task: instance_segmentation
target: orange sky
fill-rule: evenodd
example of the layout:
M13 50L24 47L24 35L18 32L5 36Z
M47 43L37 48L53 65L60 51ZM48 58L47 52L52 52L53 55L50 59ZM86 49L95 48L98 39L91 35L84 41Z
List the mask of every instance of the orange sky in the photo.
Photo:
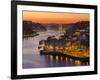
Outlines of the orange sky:
M66 13L68 12L64 13L50 12L43 12L29 11L23 11L23 20L35 22L42 23L58 23L59 24L60 23L65 24L70 23L74 23L80 21L89 21L90 17L89 14L85 13L87 14L73 13Z

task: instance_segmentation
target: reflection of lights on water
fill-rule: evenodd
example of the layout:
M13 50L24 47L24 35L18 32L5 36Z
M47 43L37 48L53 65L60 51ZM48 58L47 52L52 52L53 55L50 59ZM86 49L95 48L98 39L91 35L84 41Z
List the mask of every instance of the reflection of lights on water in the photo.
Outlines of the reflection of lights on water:
M86 61L86 65L89 65L88 61L87 63Z
M65 58L66 61L68 61L68 58Z
M81 64L81 61L77 60L75 60L75 64L79 64L77 65Z
M56 60L58 60L58 56L56 56Z
M63 61L75 63L77 65L89 65L89 62L82 62L79 60L75 60L71 58L67 58L66 56L66 58L59 56L57 56L47 55L50 62L53 61L56 63L57 62L60 60L62 63Z
M54 56L56 57L52 56L48 56L51 57L49 59L51 60L56 59L54 60L59 60L59 56ZM60 58L61 58L61 57L60 56Z
M69 61L72 62L72 59L70 57Z
M50 60L54 59L53 58L53 56L50 56Z
M63 60L63 57L61 57L61 60Z
M89 65L89 62L84 62L81 64L85 65Z

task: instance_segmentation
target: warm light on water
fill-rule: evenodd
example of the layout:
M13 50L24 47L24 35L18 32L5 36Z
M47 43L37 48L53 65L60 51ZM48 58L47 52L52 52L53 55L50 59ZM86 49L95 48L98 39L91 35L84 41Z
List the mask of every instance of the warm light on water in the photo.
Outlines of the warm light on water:
M62 34L58 31L59 32L52 31L48 31L46 32L41 32L40 31L39 36L28 38L27 39L23 39L23 55L22 53L23 57L22 59L23 64L23 68L38 68L51 67L55 67L70 66L77 66L82 64L80 63L82 62L73 60L70 58L66 58L55 56L56 57L49 55L40 55L40 52L38 48L39 42L40 41L44 39L46 40L48 36L52 35L56 35L54 36L58 37ZM49 47L52 48L52 46ZM63 49L62 46L61 49Z

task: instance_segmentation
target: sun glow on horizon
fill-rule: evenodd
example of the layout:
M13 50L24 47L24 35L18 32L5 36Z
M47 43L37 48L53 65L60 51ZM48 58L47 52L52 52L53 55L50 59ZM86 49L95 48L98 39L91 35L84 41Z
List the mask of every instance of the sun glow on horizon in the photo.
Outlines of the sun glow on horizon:
M90 19L90 15L87 13L75 13L61 12L46 12L32 11L23 11L23 15L22 13L23 17L23 20L28 21L30 21L38 23L55 23L60 24L58 23L64 24L73 23L81 21L89 21Z

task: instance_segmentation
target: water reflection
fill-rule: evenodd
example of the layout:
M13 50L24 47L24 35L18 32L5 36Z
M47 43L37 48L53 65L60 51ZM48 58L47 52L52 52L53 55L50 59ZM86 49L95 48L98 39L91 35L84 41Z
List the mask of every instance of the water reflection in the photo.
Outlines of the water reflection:
M38 68L51 67L62 67L66 66L64 67L73 66L81 66L85 65L85 66L89 64L88 62L82 62L78 60L74 60L70 58L58 56L47 55L33 54L24 54L23 57L23 68Z
M39 36L27 38L23 39L23 52L22 57L23 61L22 59L23 67L23 68L27 69L25 68L37 68L52 67L62 67L66 66L64 67L71 66L76 66L83 65L87 66L84 64L90 64L87 62L88 63L84 62L81 62L77 60L74 60L70 58L59 56L45 55L40 55L40 53L38 49L39 41L40 41L47 38L47 37L51 35L56 35L54 36L59 37L60 34L61 36L60 32L57 32L53 31L55 32L49 31L47 32L41 32L40 31Z
M70 66L71 66L75 65L73 66L77 65L75 66L79 65L84 65L84 63L82 64L82 62L78 60L74 60L70 58L58 56L46 55L42 55L40 56L44 56L45 61L46 65L47 66L51 67L50 66L56 67L57 65L57 67L62 66L67 66L65 65Z
M63 66L61 65L66 66L67 65L68 66L72 66L72 65L77 66L77 65L80 66L84 66L89 65L89 62L86 60L75 58L76 59L64 56L54 55L46 54L48 55L43 54L45 55L41 54L46 57L45 58L46 64L47 62L50 63L52 66L52 62L55 64L58 64L60 67L60 65ZM55 66L56 65L54 65L54 66ZM70 65L70 64L71 64L71 65Z

